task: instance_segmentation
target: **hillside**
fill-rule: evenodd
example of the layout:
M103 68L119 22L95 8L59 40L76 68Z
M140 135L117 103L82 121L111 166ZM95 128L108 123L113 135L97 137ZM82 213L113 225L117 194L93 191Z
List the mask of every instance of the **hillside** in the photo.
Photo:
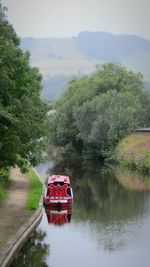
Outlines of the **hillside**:
M89 74L93 70L95 65L98 61L95 59L90 59L79 50L75 41L73 38L25 38L21 40L21 45L22 49L29 50L31 54L31 64L40 68L42 74L45 78L49 78L50 76L69 75L77 75L78 73Z
M146 53L150 53L150 41L144 39L136 36L126 35L114 35L110 33L100 32L83 32L79 34L77 38L75 38L77 45L78 48L82 54L86 55L86 56L102 60L112 61L114 60L120 62L127 59L128 58L141 51Z
M110 33L102 32L82 32L77 37L67 38L23 38L21 41L21 48L25 50L29 50L31 54L31 65L39 68L44 78L43 85L44 83L43 97L50 99L56 97L64 88L67 82L62 82L62 76L66 77L64 81L68 81L72 76L80 76L91 73L95 70L95 66L100 63L108 61L111 61L115 63L120 63L133 71L142 73L147 85L150 80L150 41L140 37L129 35L114 35ZM48 92L52 90L52 92Z

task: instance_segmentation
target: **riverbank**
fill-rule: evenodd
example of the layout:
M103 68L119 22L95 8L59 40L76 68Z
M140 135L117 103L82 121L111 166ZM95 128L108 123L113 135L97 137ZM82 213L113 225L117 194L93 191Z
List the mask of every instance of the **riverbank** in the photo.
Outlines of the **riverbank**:
M144 132L142 133L134 133L127 137L121 141L116 149L115 153L115 157L119 165L123 166L136 171L141 174L150 174L150 132Z
M6 266L7 264L13 256L15 252L23 243L30 233L37 225L42 215L42 202L39 207L35 213L35 210L26 210L25 207L28 192L30 187L30 183L28 179L26 174L22 174L18 168L16 168L11 170L10 176L11 182L10 186L7 192L7 196L5 202L0 205L0 212L1 216L0 225L0 266Z

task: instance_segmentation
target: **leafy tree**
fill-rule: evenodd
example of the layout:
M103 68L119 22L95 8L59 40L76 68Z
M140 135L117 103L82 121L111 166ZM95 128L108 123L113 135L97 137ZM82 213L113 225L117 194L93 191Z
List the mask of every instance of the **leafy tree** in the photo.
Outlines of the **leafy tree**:
M18 165L20 167L24 170L28 162L34 165L38 163L42 158L43 141L45 134L46 118L47 108L45 103L41 101L40 97L41 87L41 76L37 68L31 68L29 62L29 53L21 51L19 47L19 40L13 28L9 23L5 14L5 10L0 4L0 168L5 167Z
M136 74L117 64L108 63L98 66L96 72L90 76L85 76L79 79L74 79L69 83L68 87L62 95L54 105L55 112L54 116L50 117L50 142L56 145L65 147L69 145L75 148L82 153L82 152L86 150L92 155L100 157L105 157L108 153L114 149L119 140L136 128L139 127L149 126L150 120L150 94L144 90L141 74Z
M19 45L19 37L18 39L17 35L12 26L8 21L6 18L5 11L7 11L7 8L2 5L1 0L0 1L0 34L1 32L0 36L2 37L2 36L8 40L9 40L13 41L15 45Z

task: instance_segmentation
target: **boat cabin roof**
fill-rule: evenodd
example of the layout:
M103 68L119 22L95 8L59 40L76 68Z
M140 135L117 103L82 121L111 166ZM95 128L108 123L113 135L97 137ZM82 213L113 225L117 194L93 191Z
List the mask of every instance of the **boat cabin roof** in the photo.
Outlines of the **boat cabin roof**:
M58 182L56 183L64 182L62 183L70 184L70 180L69 176L55 175L51 175L53 176L49 176L48 179L48 185Z

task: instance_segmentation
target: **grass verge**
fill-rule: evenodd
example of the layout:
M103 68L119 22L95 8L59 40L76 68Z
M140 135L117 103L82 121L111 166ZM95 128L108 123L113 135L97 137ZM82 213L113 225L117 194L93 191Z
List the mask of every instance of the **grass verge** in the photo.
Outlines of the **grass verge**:
M9 169L0 169L0 204L5 200L6 196L7 192L6 194L6 189L7 189L10 183L9 176L10 172L9 174Z
M117 161L122 167L126 167L130 169L134 170L141 174L150 174L150 134L148 133L134 133L129 136L121 141L116 149L115 154L116 159Z
M27 193L27 198L25 208L31 210L36 210L39 206L39 202L41 197L42 191L42 184L35 172L34 172L31 168L27 174L28 178L30 182L30 186L28 194Z

